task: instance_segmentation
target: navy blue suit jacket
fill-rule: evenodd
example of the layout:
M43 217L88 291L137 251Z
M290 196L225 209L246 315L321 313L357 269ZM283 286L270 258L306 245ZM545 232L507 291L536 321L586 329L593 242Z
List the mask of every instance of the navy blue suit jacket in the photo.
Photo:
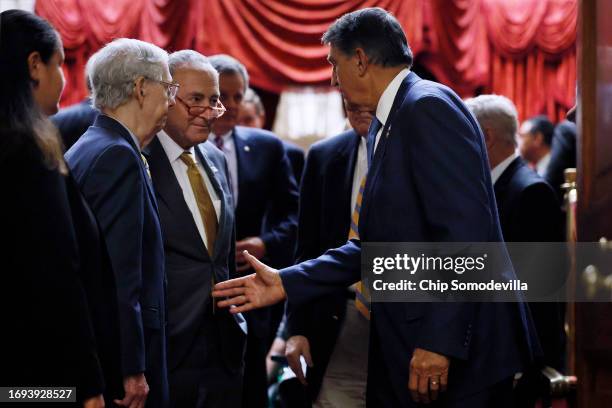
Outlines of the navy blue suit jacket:
M233 133L238 165L238 199L236 207L236 235L237 241L250 236L260 236L266 245L267 260L273 264L277 258L284 259L286 252L290 251L293 255L297 226L298 190L291 166L284 149L282 141L270 132L259 129L236 126ZM264 227L264 218L274 221Z
M124 376L145 373L150 389L147 406L165 406L167 399L167 377L165 347L165 293L164 252L159 219L154 191L139 151L127 130L117 121L105 115L100 115L93 124L65 155L66 159L85 198L97 218L103 233L116 281L119 312L122 372Z
M410 72L395 98L396 115L392 116L388 137L382 136L370 166L364 193L359 225L360 238L365 242L491 242L502 241L485 146L479 126L457 95L447 87L422 79ZM410 362L414 348L420 348L451 357L448 399L457 399L511 377L530 361L537 344L527 309L522 303L373 303L371 307L371 325L367 404L374 406L414 406L407 388ZM290 302L303 302L358 281L360 277L361 241L354 240L317 258L281 271L281 276Z
M564 238L561 217L561 210L554 190L547 182L525 164L522 158L515 158L499 177L494 186L501 227L505 241L510 242L563 242ZM563 328L565 304L556 302L534 302L529 305L544 357L543 363L563 372L564 364L565 333ZM527 281L530 277L523 277L525 271L539 270L532 265L524 268L520 262L544 262L548 265L542 267L539 271L549 271L551 262L543 253L540 248L534 247L532 257L523 256L519 259L515 259L514 267L519 279ZM565 281L566 276L559 272L566 270L562 264L557 270L559 275L551 276L538 280L547 286L560 285Z
M281 140L270 132L260 129L236 126L233 131L238 167L238 199L235 211L236 233L236 241L248 237L260 237L265 244L267 253L264 261L276 267L289 265L293 263L297 225L298 193L295 179ZM266 310L247 313L246 317L249 324L249 336L265 337L269 336L269 314Z
M351 204L354 170L361 137L352 129L340 134L313 144L309 150L301 183L299 213L297 251L297 261L299 262L318 257L329 249L343 245L346 241L349 233L352 209ZM345 293L340 292L319 298L315 301L287 309L286 327L288 336L303 335L309 339L312 357L316 364L307 371L308 393L312 400L316 399L323 377L345 317L347 297Z

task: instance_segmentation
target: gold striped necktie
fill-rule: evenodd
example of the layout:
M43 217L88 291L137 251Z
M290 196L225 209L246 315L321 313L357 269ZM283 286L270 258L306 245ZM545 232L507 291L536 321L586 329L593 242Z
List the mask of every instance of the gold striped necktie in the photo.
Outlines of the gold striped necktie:
M200 213L204 226L207 242L207 249L212 259L213 256L214 246L218 228L218 222L213 203L206 185L202 176L190 152L183 152L179 158L187 165L187 175L195 197L198 209ZM214 270L211 277L211 292L215 284ZM216 307L214 300L211 295L212 303L212 310L214 315Z
M356 292L355 305L359 311L366 319L370 320L370 294L367 288L362 281L355 283L354 287ZM359 219L364 191L366 182L367 175L362 178L362 179L357 196L354 210L351 217L351 221L348 239L359 239L358 224L359 226Z

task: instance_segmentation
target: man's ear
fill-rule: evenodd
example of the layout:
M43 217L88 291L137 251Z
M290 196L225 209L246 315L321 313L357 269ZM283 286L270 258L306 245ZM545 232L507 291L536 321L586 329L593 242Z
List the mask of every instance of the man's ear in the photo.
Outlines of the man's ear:
M36 86L38 85L41 75L42 70L44 65L38 51L34 51L28 56L27 60L29 72L31 78L34 82Z
M369 59L365 52L362 48L356 48L355 52L358 72L359 76L363 76L366 72L369 64Z
M147 89L146 88L146 82L145 78L141 76L136 79L134 87L134 95L140 106L142 106L144 102L144 98L146 94Z

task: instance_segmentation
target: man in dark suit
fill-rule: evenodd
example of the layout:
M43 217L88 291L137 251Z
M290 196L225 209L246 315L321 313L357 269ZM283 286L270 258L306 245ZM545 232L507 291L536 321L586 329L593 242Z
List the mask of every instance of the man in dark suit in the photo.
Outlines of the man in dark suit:
M564 192L561 186L565 181L564 172L566 168L575 168L577 161L576 144L577 134L576 125L568 120L564 120L555 127L554 134L552 141L550 161L544 176L545 180L551 185L557 194L560 204L563 204L563 200Z
M92 83L94 104L102 113L88 130L65 155L66 159L83 194L99 222L115 276L117 290L121 348L121 364L125 397L115 402L123 406L144 405L145 399L149 407L167 406L168 396L165 343L165 285L163 244L156 201L147 166L141 150L164 125L168 107L173 105L177 87L172 84L167 64L167 53L154 45L131 39L120 39L110 43L91 57L87 69Z
M521 155L536 172L542 177L545 175L550 161L551 153L551 147L554 131L554 126L545 115L539 115L528 119L520 126L519 133L518 147Z
M314 402L318 399L319 406L347 406L356 407L365 405L365 389L367 370L367 360L349 358L354 355L367 354L369 325L356 308L352 299L355 295L353 291L348 290L319 298L313 302L288 309L286 326L288 334L286 354L291 368L306 385L300 365L300 357L304 356L307 361L317 361L307 372L307 391L309 399ZM316 258L329 249L343 245L349 235L352 211L355 207L361 182L367 171L366 139L373 113L348 104L345 109L352 129L314 144L309 151L300 191L297 255L298 262ZM320 395L321 383L323 387Z
M248 127L263 129L265 124L266 116L265 109L260 97L252 88L248 88L245 94L240 108L238 120L238 125ZM291 165L298 187L300 183L305 161L305 157L303 149L292 143L282 140L284 148Z
M50 117L50 119L58 129L62 138L64 144L64 148L68 150L88 128L92 125L99 113L99 111L92 106L91 96L80 102L71 106L62 109L56 114Z
M528 167L521 157L516 153L518 116L515 106L508 98L496 95L481 95L465 102L481 126L487 147L493 183L503 236L506 242L538 242L543 243L563 241L562 226L560 208L554 192L550 185L534 171ZM565 336L564 331L564 304L553 302L529 303L544 356L542 364L562 371L564 367ZM525 272L521 271L522 264L528 256L523 253L521 259L517 259L515 265L519 279ZM524 377L534 381L541 366L535 366L533 370L526 372ZM534 247L532 258L536 260L544 255L541 248ZM536 383L533 383L534 392L538 392Z
M421 79L410 71L412 55L399 22L389 13L379 8L368 8L344 15L331 26L322 39L331 45L328 58L333 67L332 85L338 86L348 102L376 111L368 136L369 168L358 219L359 238L366 242L502 242L484 140L478 125L458 96L447 87ZM371 305L371 330L368 363L367 405L374 407L410 407L440 399L438 405L446 407L505 407L511 404L513 376L532 361L538 344L525 305L519 301L512 303L388 303L376 302ZM231 312L247 311L286 298L291 303L302 303L352 284L360 279L361 241L353 238L343 246L326 252L323 256L277 272L246 254L247 259L255 265L256 274L217 285L213 296L232 296L218 303L220 307L237 305ZM515 279L506 254L502 252L498 280Z
M220 74L219 82L221 101L228 111L215 122L210 141L223 151L227 160L235 205L236 229L236 250L237 272L244 274L251 269L242 252L247 250L258 258L277 266L291 264L293 259L297 226L298 191L291 167L282 143L273 133L259 129L236 126L241 103L248 86L248 73L240 62L226 54L209 57L211 63ZM271 307L245 315L249 327L246 356L243 405L249 407L266 407L267 389L265 359L275 327L273 327Z
M191 50L182 50L169 55L169 68L174 81L180 85L176 105L169 110L167 124L146 149L158 203L164 241L168 282L168 361L171 407L241 407L244 348L246 340L246 324L241 315L232 315L223 309L215 310L211 295L213 282L223 281L236 276L235 267L234 212L224 156L213 144L206 143L212 123L224 112L219 102L218 74L203 55Z

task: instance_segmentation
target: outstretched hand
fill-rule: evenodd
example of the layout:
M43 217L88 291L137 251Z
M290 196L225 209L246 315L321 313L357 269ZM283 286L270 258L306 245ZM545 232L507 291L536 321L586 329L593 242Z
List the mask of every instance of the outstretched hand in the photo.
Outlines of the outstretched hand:
M278 271L262 263L257 259L246 251L243 252L244 257L255 271L256 273L239 278L221 282L215 285L212 295L216 298L228 298L217 303L218 307L227 307L234 306L230 310L231 313L240 313L267 306L280 302L286 298L286 294Z

